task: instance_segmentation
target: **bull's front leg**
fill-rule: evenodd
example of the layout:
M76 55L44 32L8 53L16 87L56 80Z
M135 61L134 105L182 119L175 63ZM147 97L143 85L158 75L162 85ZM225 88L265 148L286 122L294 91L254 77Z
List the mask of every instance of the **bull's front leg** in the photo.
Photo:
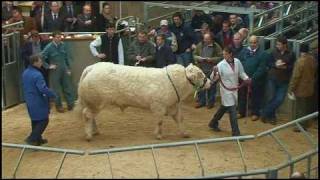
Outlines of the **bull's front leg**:
M183 117L181 111L180 105L177 105L177 109L175 114L173 115L172 116L176 123L177 123L179 131L179 134L184 138L188 138L190 137L188 133L186 132L183 122Z
M157 123L157 125L154 132L156 136L157 139L160 140L162 139L162 127L164 115L166 114L166 110L165 106L161 105L163 104L157 103L152 103L150 107L151 111L155 114L158 115L159 119Z

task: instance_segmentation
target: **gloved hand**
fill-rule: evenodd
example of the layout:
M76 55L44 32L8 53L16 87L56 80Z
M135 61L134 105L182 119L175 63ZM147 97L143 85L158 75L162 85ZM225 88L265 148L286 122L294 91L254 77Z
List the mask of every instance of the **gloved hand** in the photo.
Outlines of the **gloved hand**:
M246 85L248 85L252 83L252 80L253 79L249 78L243 81Z
M293 92L288 92L288 98L291 100L296 100L295 96Z

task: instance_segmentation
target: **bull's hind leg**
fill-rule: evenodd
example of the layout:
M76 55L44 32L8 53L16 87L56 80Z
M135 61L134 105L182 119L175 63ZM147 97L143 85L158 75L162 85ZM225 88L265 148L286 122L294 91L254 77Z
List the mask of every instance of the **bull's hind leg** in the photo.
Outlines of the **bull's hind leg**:
M92 123L93 121L93 135L99 135L100 133L97 128L96 121L96 119L93 119Z
M178 126L179 132L180 135L185 138L189 138L190 137L188 133L186 132L183 122L183 117L181 111L181 110L178 106L176 109L176 113L173 115L172 116L173 120L174 119Z
M86 140L89 141L91 140L93 135L95 122L94 123L95 114L91 112L88 108L84 108L83 110L83 114L85 121L85 128Z

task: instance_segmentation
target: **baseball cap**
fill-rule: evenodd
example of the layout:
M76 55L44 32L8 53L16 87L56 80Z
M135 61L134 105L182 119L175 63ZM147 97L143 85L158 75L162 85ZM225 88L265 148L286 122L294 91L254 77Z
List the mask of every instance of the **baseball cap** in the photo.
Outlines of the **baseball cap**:
M161 20L160 22L160 26L164 26L162 25L167 26L168 26L168 21L166 20Z

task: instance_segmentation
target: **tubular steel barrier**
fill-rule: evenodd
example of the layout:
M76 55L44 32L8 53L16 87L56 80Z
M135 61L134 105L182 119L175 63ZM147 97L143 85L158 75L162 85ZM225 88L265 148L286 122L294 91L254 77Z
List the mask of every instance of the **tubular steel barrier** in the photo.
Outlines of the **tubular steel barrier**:
M2 143L2 147L13 148L22 148L17 164L14 169L13 176L13 178L16 178L16 174L17 172L23 156L26 149L38 150L42 151L46 151L58 153L63 153L63 155L59 165L59 169L57 171L55 178L58 178L61 169L67 154L71 154L84 155L85 153L85 151L79 150L65 149L49 147L43 147L28 145L18 144L6 143Z
M110 159L111 153L128 152L132 151L147 150L151 150L154 167L158 179L160 176L157 161L154 150L157 148L165 148L185 146L193 145L195 149L196 154L201 170L201 176L197 177L184 177L190 179L198 179L227 178L236 177L241 178L246 176L259 175L263 175L267 178L278 178L278 171L290 166L289 177L293 173L295 164L303 160L307 159L306 175L309 179L311 176L311 171L315 171L315 177L319 176L318 175L317 167L311 167L312 157L318 155L318 143L313 140L308 132L303 129L300 124L305 121L314 119L318 117L318 111L287 123L260 133L256 135L252 135L229 137L218 138L198 140L156 144L151 144L127 147L113 148L88 151L88 155L106 154L108 158L109 168L112 178L114 178L112 164ZM198 145L202 144L219 143L222 142L236 142L238 146L243 167L243 171L237 172L228 172L220 174L210 174L206 173L202 160ZM283 150L288 157L287 161L276 166L265 168L252 170L248 170L244 158L242 147L240 142L246 140L252 140L270 135ZM312 149L295 157L292 157L285 145L274 133L293 126L293 124L297 126L311 145ZM2 147L17 148L21 148L22 150L13 174L13 178L16 178L16 173L26 149L63 153L56 175L57 179L67 154L85 155L85 151L77 150L46 147L42 147L27 145L23 145L7 143L2 143Z

